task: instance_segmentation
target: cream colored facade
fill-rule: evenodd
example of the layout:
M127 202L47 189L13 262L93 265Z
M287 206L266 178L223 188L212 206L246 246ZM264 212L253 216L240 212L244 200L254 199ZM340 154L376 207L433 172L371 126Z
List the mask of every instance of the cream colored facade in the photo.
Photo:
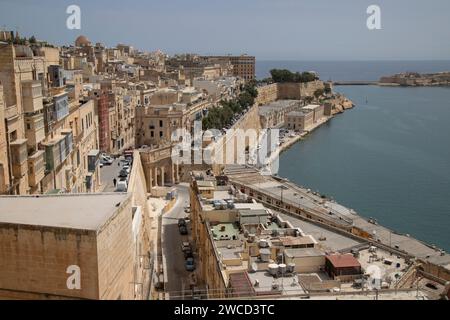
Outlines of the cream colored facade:
M53 130L42 144L45 148L46 168L46 173L41 185L41 192L46 193L56 189L77 193L84 192L96 192L101 182L98 165L93 168L89 169L89 155L91 151L98 150L98 121L95 115L94 104L94 100L90 100L85 103L80 105L75 103L71 104L69 114L65 118L54 124ZM64 148L63 158L58 156L58 150L62 150L63 147Z
M66 195L32 197L5 197L1 199L2 203L0 210L0 261L0 299L146 299L148 290L148 273L145 280L139 276L149 264L148 253L149 248L143 208L136 206L131 194L116 194ZM80 281L72 281L70 276L77 272Z
M42 117L40 113L42 109L42 92L46 87L46 62L44 57L34 57L32 50L27 46L18 46L7 44L0 44L0 81L3 86L4 106L4 112L2 120L6 122L7 149L8 157L13 161L9 161L10 169L9 181L6 182L6 193L17 194L26 194L30 192L28 172L28 152L31 157L36 150L36 146L42 139Z
M314 112L310 110L303 110L299 111L292 111L286 114L285 117L285 127L286 127L291 130L300 131L308 130L314 123Z
M3 87L0 82L0 142L0 194L7 192L7 184L9 181L9 164L8 153L7 151L8 147L7 132L4 119L4 110Z

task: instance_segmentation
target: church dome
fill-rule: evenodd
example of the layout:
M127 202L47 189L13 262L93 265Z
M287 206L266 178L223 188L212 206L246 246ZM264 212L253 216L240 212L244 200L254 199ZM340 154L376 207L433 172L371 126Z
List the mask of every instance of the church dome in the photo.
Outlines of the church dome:
M91 43L87 37L83 35L80 35L75 41L75 46L80 47L84 46L88 46L92 44Z

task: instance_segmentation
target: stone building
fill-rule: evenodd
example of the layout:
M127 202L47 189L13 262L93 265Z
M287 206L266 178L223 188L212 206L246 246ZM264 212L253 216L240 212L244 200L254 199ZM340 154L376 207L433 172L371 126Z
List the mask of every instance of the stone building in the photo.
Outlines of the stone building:
M255 80L255 56L250 56L243 54L245 55L231 56L232 55L226 56L200 56L200 60L211 65L216 65L214 64L225 65L230 64L232 68L232 75L236 76L246 81Z
M27 161L29 156L33 156L33 161L39 162L43 155L35 154L36 147L43 138L42 133L43 122L42 107L42 92L46 87L46 78L45 59L41 57L34 57L32 50L28 46L5 44L0 44L0 81L3 86L3 97L4 111L1 121L5 123L7 146L6 150L8 154L9 162L9 179L6 183L6 193L25 194L29 192L29 182Z
M143 210L133 205L131 194L101 194L1 197L0 218L0 291L0 299L146 299L147 283L138 276L149 266L148 243L145 238Z
M303 132L301 131L308 130L314 123L314 112L307 110L303 110L299 111L292 111L286 114L285 117L285 125L287 129Z
M5 124L4 110L3 87L0 82L0 194L6 193L7 189L7 185L9 182L9 166L8 151L7 153L8 147L8 143L7 130Z

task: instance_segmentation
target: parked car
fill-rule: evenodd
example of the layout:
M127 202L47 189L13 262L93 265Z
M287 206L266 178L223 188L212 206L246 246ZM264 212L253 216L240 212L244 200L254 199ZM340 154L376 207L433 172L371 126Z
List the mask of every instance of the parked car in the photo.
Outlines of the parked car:
M128 175L130 173L131 169L129 165L124 165L122 168L123 171L124 169L127 173Z
M184 254L185 259L189 258L193 258L193 253L191 249L189 249L183 252Z
M128 176L128 172L126 170L122 169L121 169L119 173L119 177L123 178L122 177L126 178Z
M181 225L180 227L179 225L179 231L181 235L187 235L188 233L187 227L185 225Z
M181 247L183 252L185 252L187 250L192 250L191 245L189 242L185 241L183 241Z
M190 207L185 207L184 210L185 213L190 213Z
M186 220L182 218L181 217L178 221L178 225L179 227L182 226L186 226Z
M190 257L186 259L185 263L185 267L187 271L194 271L195 269L195 263L194 258Z
M109 156L104 155L100 157L100 161L105 165L110 165L115 161Z
M119 180L116 185L116 191L119 192L126 192L127 190L127 181L125 180Z

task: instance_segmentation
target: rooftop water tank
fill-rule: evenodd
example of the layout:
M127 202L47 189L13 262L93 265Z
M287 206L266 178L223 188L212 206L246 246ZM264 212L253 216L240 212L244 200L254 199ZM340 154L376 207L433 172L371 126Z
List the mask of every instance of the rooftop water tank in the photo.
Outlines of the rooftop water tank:
M268 266L268 270L271 275L273 276L277 275L279 267L278 268L278 264L269 264Z
M287 273L287 268L286 264L281 264L277 265L279 266L279 271L280 273L285 274Z
M293 273L295 270L295 263L289 263L287 266L287 272L289 273Z
M264 248L260 250L260 255L261 261L266 262L268 262L270 258L270 250L265 248Z
M264 239L262 239L259 241L259 245L261 248L265 248L269 246L268 241Z

